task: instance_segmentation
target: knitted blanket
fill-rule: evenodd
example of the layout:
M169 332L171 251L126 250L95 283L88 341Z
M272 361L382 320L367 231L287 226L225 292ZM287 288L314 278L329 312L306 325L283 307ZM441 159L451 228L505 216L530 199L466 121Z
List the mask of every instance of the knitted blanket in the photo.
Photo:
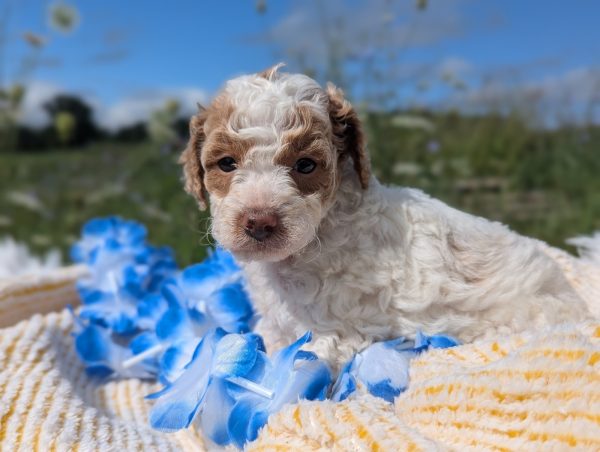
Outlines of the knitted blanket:
M288 406L271 418L256 440L247 446L247 450L470 450L600 450L600 322L559 326L545 331L515 335L495 341L480 342L442 350L432 350L411 361L411 385L392 405L364 394L343 402L304 402ZM211 448L193 429L166 435L151 429L148 422L150 403L143 397L157 389L154 384L133 379L103 383L88 378L75 353L70 335L73 325L71 313L64 311L38 314L78 303L73 283L86 269L70 268L40 277L0 282L0 325L18 324L0 329L0 451L61 450L206 450ZM600 304L600 268L555 249L547 251L560 263L570 281L597 314Z

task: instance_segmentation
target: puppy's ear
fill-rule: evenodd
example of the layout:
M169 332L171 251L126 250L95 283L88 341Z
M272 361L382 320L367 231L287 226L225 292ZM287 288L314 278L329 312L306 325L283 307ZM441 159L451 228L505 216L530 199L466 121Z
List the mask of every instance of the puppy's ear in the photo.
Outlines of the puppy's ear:
M184 187L186 191L197 199L200 209L205 210L207 206L205 186L204 185L204 170L201 163L201 151L202 145L205 139L204 124L206 117L206 110L199 106L200 110L196 115L191 118L189 126L190 136L188 144L186 148L179 159L179 163L183 165L184 180L185 184Z
M329 115L332 125L332 129L335 143L338 148L340 158L347 158L348 156L352 158L354 168L359 178L362 188L367 189L370 177L370 165L366 149L366 145L361 123L356 112L352 106L344 97L342 90L329 83L327 86L327 92L329 100Z

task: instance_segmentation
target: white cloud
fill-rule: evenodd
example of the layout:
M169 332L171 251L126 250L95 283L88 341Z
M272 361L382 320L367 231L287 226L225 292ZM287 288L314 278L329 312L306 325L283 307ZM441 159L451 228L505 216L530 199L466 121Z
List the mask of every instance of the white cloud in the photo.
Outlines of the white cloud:
M565 95L569 96L572 101L588 101L594 99L599 100L600 92L600 69L591 67L581 67L569 71L561 75L548 77L539 84L539 88L543 90L545 95L558 99L564 98ZM533 88L537 87L533 84Z
M96 108L95 115L97 122L103 127L109 130L115 130L121 127L132 125L139 122L146 121L154 111L163 107L168 100L175 100L179 102L182 116L190 116L197 111L197 103L204 103L208 98L207 92L194 88L177 88L171 89L141 92L127 97L112 105Z
M549 75L540 79L528 80L515 83L505 79L491 80L479 86L457 94L449 99L450 104L462 110L471 111L487 111L492 110L503 111L518 110L532 113L532 118L539 119L546 125L555 125L567 120L573 122L600 121L600 68L590 67L580 67L558 74Z
M457 57L447 57L439 63L437 69L439 76L443 78L445 77L460 78L464 77L468 75L472 72L473 68L471 64L467 61L461 58Z
M208 96L206 92L196 88L174 88L172 89L150 90L131 95L113 104L105 104L95 97L74 93L81 97L92 107L96 121L100 126L112 131L116 130L121 127L132 125L139 122L146 121L154 111L164 106L167 100L175 100L179 102L182 116L190 116L197 111L197 103L207 102ZM70 92L54 84L36 80L28 85L19 117L19 124L34 128L40 128L48 125L50 119L44 108L44 104L58 94Z
M19 113L18 122L22 125L34 128L41 128L48 124L50 118L43 108L43 105L62 91L57 85L50 83L41 81L37 81L28 85L26 90L21 109Z
M418 11L413 1L393 2L385 0L372 0L368 2L360 3L341 0L330 0L326 2L304 1L297 1L289 14L267 32L265 38L279 46L287 59L301 60L303 64L314 67L323 67L336 58L351 59L369 56L382 49L398 51L403 49L434 44L446 38L463 34L467 27L459 7L467 0L446 0L442 2L432 2L426 11Z
M597 99L600 94L600 69L589 67L583 67L570 70L561 74L553 74L537 80L531 80L516 84L511 84L500 80L491 82L467 93L465 99L475 105L485 105L486 103L502 101L503 99L524 98L537 98L549 101L556 101L583 102Z

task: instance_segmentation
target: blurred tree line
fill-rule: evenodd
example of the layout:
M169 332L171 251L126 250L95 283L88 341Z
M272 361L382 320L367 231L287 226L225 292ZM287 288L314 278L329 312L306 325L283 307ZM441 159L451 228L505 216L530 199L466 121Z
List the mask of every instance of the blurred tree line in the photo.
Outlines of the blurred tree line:
M187 126L189 119L180 114L180 104L175 100L167 100L163 107L159 108L152 113L149 120L121 127L113 131L105 130L95 122L93 108L83 99L72 94L59 94L44 104L43 108L49 119L48 124L42 127L30 127L16 123L12 126L15 132L12 140L5 144L5 151L33 151L37 152L53 150L57 148L72 149L80 149L93 142L137 143L150 140L162 146L180 146L187 133Z
M45 64L42 55L46 48L50 45L55 34L68 36L77 28L80 22L79 11L74 4L61 0L46 5L46 12L48 29L38 34L28 30L19 30L17 35L10 35L10 21L19 4L19 0L5 0L0 6L0 152L27 151L45 151L58 148L80 148L97 141L130 143L144 141L149 139L161 146L179 145L187 127L187 118L181 118L179 102L172 100L167 101L164 106L153 112L148 122L141 122L123 127L113 131L105 130L95 122L93 109L83 98L71 93L59 94L42 106L49 120L44 127L33 127L24 125L20 119L29 83L37 68ZM29 50L14 67L15 74L7 74L8 43L15 44L18 40L25 42Z
M52 117L53 127L40 130L29 129L19 125L19 118L27 90L28 83L38 67L43 64L42 53L51 41L52 34L68 35L78 26L80 19L78 10L72 5L60 0L46 6L47 21L49 30L44 35L27 30L19 31L20 35L11 36L10 22L15 11L19 5L19 0L5 0L0 7L0 151L9 151L17 149L42 148L47 145L66 144L73 142L82 143L87 139L82 135L86 132L92 132L91 109L83 102L71 96L59 96L44 107ZM14 43L17 36L28 45L29 53L24 55L19 62L13 62L15 74L8 74L8 43Z

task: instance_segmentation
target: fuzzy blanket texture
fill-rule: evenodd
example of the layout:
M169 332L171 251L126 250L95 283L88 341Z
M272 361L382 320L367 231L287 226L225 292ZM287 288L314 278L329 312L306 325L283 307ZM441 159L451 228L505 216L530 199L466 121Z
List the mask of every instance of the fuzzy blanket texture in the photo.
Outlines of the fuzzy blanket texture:
M343 402L304 402L286 407L271 418L256 440L247 446L248 450L510 450L600 450L600 322L557 326L550 330L528 333L441 350L432 350L411 361L411 387L398 397L393 405L365 394ZM0 281L0 344L0 451L60 450L206 450L212 448L192 428L170 435L151 430L148 421L150 403L143 397L157 389L156 385L134 379L101 383L88 378L74 350L72 337L73 317L63 306L78 303L73 283L86 269L68 268L36 276ZM559 262L571 282L600 319L600 267L590 258L576 259L559 250L547 247L547 252Z

